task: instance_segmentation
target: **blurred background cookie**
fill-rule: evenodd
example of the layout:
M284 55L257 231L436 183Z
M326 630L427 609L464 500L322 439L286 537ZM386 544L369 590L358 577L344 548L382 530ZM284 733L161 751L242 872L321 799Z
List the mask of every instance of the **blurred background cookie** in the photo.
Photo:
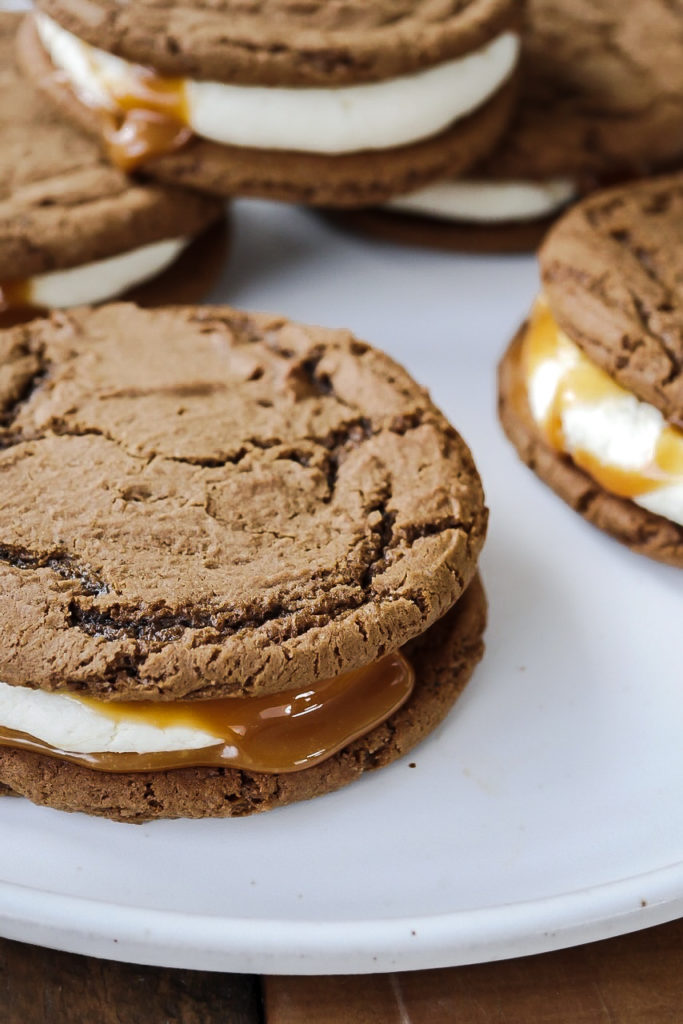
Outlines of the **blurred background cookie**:
M482 654L487 603L476 570L488 522L480 479L466 444L401 366L348 333L301 325L280 317L242 313L225 307L175 307L149 311L127 303L58 313L0 333L0 471L3 478L0 618L4 640L0 654L0 783L42 804L125 820L241 815L327 792L401 756L444 718Z
M86 7L70 0L44 0L22 34L21 54L24 67L53 102L101 139L112 160L124 168L142 167L156 179L195 187L220 195L244 195L347 207L369 205L471 167L492 150L512 116L516 92L514 78L518 58L520 6L513 0L449 0L442 4L388 0L298 4L287 0L263 0L246 4L225 0L210 5L142 2L122 5L114 0L97 0Z
M390 240L433 247L478 252L529 251L537 246L554 217L569 203L600 186L679 166L683 161L683 10L665 0L651 0L646 4L624 4L616 0L528 0L521 63L521 95L518 113L502 145L470 174L456 167L452 177L393 200L389 208L345 213L340 222Z
M22 15L0 11L0 282L0 311L5 319L27 315L32 310L101 302L156 278L159 298L172 299L172 291L163 292L163 274L177 261L191 241L215 224L219 235L224 214L222 203L189 190L133 182L106 161L93 141L70 124L60 119L18 71L13 59L14 38ZM185 264L186 287L198 297L209 289L211 264L195 251L193 266Z
M646 181L605 191L576 206L551 231L539 255L545 293L505 356L500 369L500 414L503 426L524 461L580 514L636 551L683 568L683 306L680 301L683 272L683 175Z

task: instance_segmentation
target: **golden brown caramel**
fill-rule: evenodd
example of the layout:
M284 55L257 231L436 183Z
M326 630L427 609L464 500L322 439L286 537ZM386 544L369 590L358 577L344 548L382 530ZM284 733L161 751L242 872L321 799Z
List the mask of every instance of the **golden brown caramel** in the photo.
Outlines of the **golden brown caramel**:
M25 323L37 317L47 315L47 310L32 303L31 294L31 286L29 281L20 280L0 284L0 329L4 329Z
M0 283L0 312L4 312L12 309L24 309L30 307L31 303L31 298L30 281L18 280Z
M121 118L104 115L103 122L103 132L111 161L126 172L131 172L147 161L174 151L182 147L191 137L191 130L186 126L156 111L143 109L133 109L124 113Z
M663 426L651 462L635 471L606 463L591 453L568 446L563 429L563 414L575 404L585 405L623 397L629 394L604 371L590 361L560 330L545 300L540 299L534 308L525 334L523 346L524 376L527 383L544 364L561 362L564 369L541 427L548 443L555 449L570 454L573 461L608 491L622 497L633 499L683 480L683 432L669 425Z
M164 78L139 65L132 65L130 69L131 76L124 87L112 81L108 86L112 102L109 106L96 107L84 96L79 96L80 101L89 105L99 113L104 137L112 162L128 173L151 159L174 151L185 145L193 134L188 125L189 117L184 80L174 78Z
M118 109L125 111L142 110L153 111L181 124L187 124L189 119L186 93L184 80L180 78L164 78L149 69L139 65L133 65L130 70L133 77L124 89L112 83L111 92L112 98Z
M34 751L102 771L115 772L157 771L190 766L233 767L268 773L295 772L321 762L383 722L408 699L414 684L414 670L401 652L395 652L364 668L344 674L303 691L292 691L268 696L177 702L105 702L80 696L74 699L116 721L132 721L163 728L183 726L216 736L216 744L196 750L149 754L127 753L75 753L55 749L35 738L0 727L0 745Z

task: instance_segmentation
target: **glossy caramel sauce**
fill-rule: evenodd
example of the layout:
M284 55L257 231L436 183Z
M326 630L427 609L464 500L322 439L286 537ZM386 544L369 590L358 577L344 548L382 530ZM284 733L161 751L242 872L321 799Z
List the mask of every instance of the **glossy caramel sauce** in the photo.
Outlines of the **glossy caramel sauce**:
M557 450L570 454L573 461L591 475L602 487L619 496L632 499L673 484L683 481L683 432L669 425L663 425L650 463L637 469L626 469L606 463L591 453L571 446L566 439L563 428L563 414L573 406L596 404L613 399L620 399L629 394L604 371L590 361L563 333L555 321L545 299L539 299L532 312L523 343L523 359L524 377L527 382L546 364L562 363L563 371L543 422L539 424L548 443Z
M163 728L183 726L216 736L216 744L195 750L149 754L129 753L76 753L56 749L28 735L0 728L0 746L31 750L100 771L115 772L157 771L189 766L232 767L267 773L291 773L322 762L387 719L409 698L414 685L414 671L410 662L398 651L366 667L344 674L305 690L258 697L240 697L180 702L107 702L79 696L74 699L116 721L132 721Z
M14 280L16 281L0 282L0 313L11 309L26 308L31 305L31 291L30 282L25 280Z
M104 135L110 157L115 164L125 171L131 171L153 158L176 151L188 142L193 134L187 123L188 116L183 82L160 79L140 69L140 89L118 94L114 97L118 107L117 113L106 112L104 116Z
M4 329L28 322L34 318L47 315L47 310L32 303L30 281L19 280L4 283L0 283L0 329Z
M108 91L111 97L111 106L97 108L102 121L102 129L111 160L124 171L131 171L151 159L174 151L185 145L193 134L188 125L189 114L185 86L183 79L164 78L139 65L131 65L130 77L123 86L115 82L108 82ZM81 102L88 102L81 96Z

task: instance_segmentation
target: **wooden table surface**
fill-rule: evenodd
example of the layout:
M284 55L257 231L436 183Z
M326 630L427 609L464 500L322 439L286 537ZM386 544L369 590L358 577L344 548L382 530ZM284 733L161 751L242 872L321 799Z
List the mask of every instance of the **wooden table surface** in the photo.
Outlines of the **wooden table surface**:
M680 1024L683 1020L683 920L634 934L568 950L492 964L400 974L310 978L245 976L147 968L87 958L0 940L0 1024L451 1024Z

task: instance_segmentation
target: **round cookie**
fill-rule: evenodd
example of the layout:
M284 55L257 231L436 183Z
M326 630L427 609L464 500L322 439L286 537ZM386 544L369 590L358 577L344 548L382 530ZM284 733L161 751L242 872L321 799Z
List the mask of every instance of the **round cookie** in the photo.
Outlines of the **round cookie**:
M447 0L436 5L430 0L348 0L341 7L322 0L311 0L303 5L292 0L213 0L188 4L178 0L160 5L152 0L139 0L133 5L122 5L116 0L41 0L39 8L81 39L128 61L157 69L163 76L222 81L246 85L337 87L394 78L471 53L510 26L513 5L507 0Z
M628 391L659 409L666 420L683 430L683 308L680 287L683 272L683 173L649 180L598 193L572 210L555 226L539 254L542 282L558 324L587 355Z
M142 822L158 818L189 817L237 817L324 794L348 784L367 771L382 767L404 755L440 723L465 685L483 653L482 635L486 618L486 599L478 575L455 607L424 634L406 645L406 652L415 666L417 681L412 697L390 719L319 765L294 773L265 774L228 768L182 768L171 771L119 774L98 772L29 752L0 747L0 796L4 785L11 791L38 803L64 810L82 812L128 822Z
M22 19L20 15L0 11L0 257L0 307L47 305L46 295L68 304L72 291L77 302L97 299L115 282L141 282L172 264L180 247L174 242L199 236L223 216L223 207L215 200L173 187L135 184L104 160L97 146L89 138L56 116L18 71L12 58L16 31ZM195 260L194 268L186 267L188 286L193 283L196 299L204 294L212 275L209 263ZM126 260L134 262L134 271L127 269Z
M646 5L625 5L616 0L529 0L520 67L521 94L517 114L502 144L471 173L472 182L487 186L510 183L567 183L566 197L574 199L604 185L683 165L683 66L679 57L683 51L683 10L665 0L654 0ZM458 251L514 251L535 248L564 204L558 201L553 212L525 220L506 220L502 214L496 224L440 219L435 211L427 220L419 214L385 210L380 218L362 211L345 214L346 227L385 237L391 219L394 240Z
M461 597L475 571L487 523L481 485L467 446L401 367L346 332L304 327L274 316L250 315L219 307L153 310L121 304L61 313L0 334L0 467L3 478L0 560L0 619L4 640L0 657L0 679L9 684L80 691L97 697L171 699L274 693L361 667L422 633ZM49 494L50 519L42 512Z
M541 274L553 321L596 369L624 390L626 404L647 403L637 414L654 431L659 420L679 453L678 462L670 455L664 469L675 483L683 474L676 466L683 453L683 312L678 292L682 272L680 239L683 235L683 174L615 188L592 196L576 206L552 229L540 253ZM635 504L641 490L632 497L612 491L574 461L570 454L550 445L531 410L522 349L528 328L523 328L504 357L500 367L499 394L500 417L507 434L526 463L580 514L636 551L683 568L683 525L676 519ZM613 439L626 428L613 416ZM590 385L595 400L596 385Z
M514 36L518 30L519 10L511 0L453 0L436 11L431 4L363 3L358 0L339 9L328 4L307 4L305 12L287 0L236 6L233 0L217 5L173 5L163 11L152 3L122 6L105 0L90 3L87 18L81 5L48 1L39 9L79 39L105 51L190 84L174 108L175 123L194 124L195 134L181 133L160 157L150 151L140 164L146 174L163 181L194 187L222 196L238 194L320 205L355 207L378 203L446 174L470 168L492 150L511 118L516 97ZM380 127L388 120L378 110L395 111L411 106L406 76L436 71L446 63L469 59L505 35L508 44L498 77L491 83L484 71L485 84L465 84L455 110L426 131L422 124L400 129L395 141L379 144L361 124L358 144L353 143L343 122L348 118L349 103L330 115L323 112L325 98L341 88L397 84L399 95L349 100L350 104L369 102ZM85 105L55 68L31 21L23 29L19 53L26 73L67 115L104 142L102 111ZM257 121L269 104L268 90L292 103L313 97L314 111L289 117L286 106L278 123L312 124L309 142L301 142L301 135L285 137L278 125L275 142L267 129L260 143L223 137L226 123ZM229 102L241 103L241 93L247 93L250 114L223 116L206 109L228 102L217 90L231 88ZM193 122L187 97L207 84L213 90ZM321 144L322 129L337 119L344 140ZM262 107L251 101L260 89L266 97ZM442 101L448 90L438 89Z
M546 443L532 417L525 391L521 360L521 333L504 356L499 368L499 417L507 436L523 461L571 507L587 520L636 552L662 562L683 568L683 527L636 505L633 501L608 492L567 456L557 452Z

